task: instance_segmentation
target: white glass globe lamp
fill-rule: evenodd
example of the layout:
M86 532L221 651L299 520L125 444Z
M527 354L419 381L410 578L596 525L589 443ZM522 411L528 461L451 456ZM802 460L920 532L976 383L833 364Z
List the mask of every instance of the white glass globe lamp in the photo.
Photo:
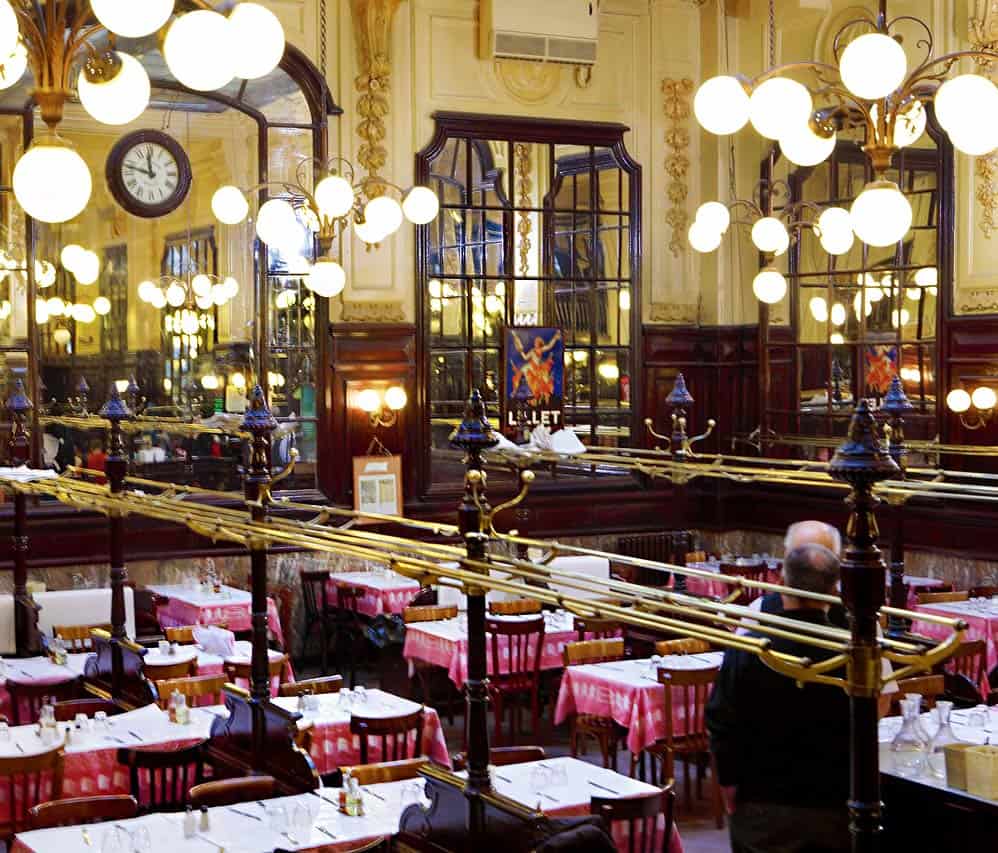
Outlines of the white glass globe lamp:
M837 207L831 207L823 211L817 221L817 227L821 244L824 250L830 255L841 255L847 253L853 246L855 237L851 224L849 212L843 208Z
M361 410L370 414L378 411L381 407L381 396L376 389L367 388L360 391L357 396L356 401L357 405Z
M52 297L45 301L46 308L49 316L62 316L66 311L67 304L59 297Z
M199 273L192 278L191 283L191 289L196 296L205 296L211 293L212 282L210 276L203 273Z
M886 247L898 243L910 229L912 221L912 209L910 204L894 182L882 179L869 182L850 207L850 217L854 232L866 244L877 247Z
M83 324L93 323L97 316L93 306L86 304L77 304L73 306L72 314L72 318L76 321Z
M957 388L950 391L946 398L946 403L949 410L957 414L961 414L967 412L971 406L972 400L971 395L965 390L961 388Z
M69 142L53 132L48 132L36 138L17 162L13 175L13 186L16 199L28 215L39 221L53 224L65 222L78 216L86 206L92 193L92 179L86 163Z
M110 31L118 35L130 38L139 38L153 33L165 25L174 11L175 0L91 0L90 5L95 16Z
M234 48L234 75L244 79L254 79L266 76L278 66L285 52L285 34L279 19L272 11L255 2L238 2L227 18Z
M41 289L44 289L54 285L58 274L55 267L49 260L36 260L34 265L35 271L35 278L37 286Z
M406 195L402 203L402 209L405 216L410 222L416 225L424 225L434 220L439 212L439 200L434 192L430 188L423 186L414 186Z
M827 302L824 297L818 296L810 298L809 305L810 313L815 320L820 323L827 322L829 315Z
M26 49L22 43L18 42L13 50L4 59L0 68L0 90L8 89L16 84L24 74L27 68L28 60Z
M0 55L5 57L13 53L18 42L19 36L19 23L11 5L8 0L0 0Z
M767 304L776 304L783 299L787 291L787 283L785 277L777 270L771 267L766 267L757 274L753 281L753 292L758 300Z
M938 285L938 270L934 267L924 267L917 270L914 277L915 283L920 287L934 287Z
M374 245L380 243L388 235L381 231L372 223L368 221L360 222L355 221L353 224L353 229L356 236L367 245Z
M309 290L322 297L331 298L342 292L346 282L346 274L340 264L329 258L322 257L318 259L306 277L305 283Z
M223 283L217 283L212 286L210 296L211 302L216 306L221 307L225 305L228 300L228 295Z
M920 139L926 128L927 116L924 106L920 100L914 100L906 107L898 112L895 121L893 143L896 148L904 148L912 145ZM870 112L874 126L879 124L879 104L873 103Z
M730 210L723 204L716 201L707 201L696 210L695 221L701 223L707 230L721 234L725 234L730 225Z
M978 410L984 411L993 410L998 402L998 396L993 388L985 386L981 386L973 390L971 395L972 403Z
M257 214L256 229L257 235L267 244L276 247L287 246L291 238L292 230L297 231L297 219L292 205L284 199L270 199L261 206Z
M170 283L166 290L165 294L167 303L172 307L179 307L183 305L186 300L186 293L183 287L175 281Z
M384 400L389 409L396 411L403 409L407 404L407 392L400 386L392 386L385 391Z
M835 133L827 137L816 134L807 122L793 128L779 139L780 149L790 162L798 166L805 167L817 165L827 159L835 148L837 137Z
M83 107L95 120L107 125L124 125L134 120L145 111L150 101L151 85L148 74L139 60L127 53L115 52L121 64L116 74L105 81L92 82L88 77L86 67L81 70L77 82L78 94Z
M774 217L762 217L754 223L751 233L752 242L760 252L769 253L779 256L787 251L790 241L789 234L783 222Z
M48 310L46 300L38 298L36 298L35 311L35 315L36 323L40 324L44 324L48 322L50 316Z
M245 220L249 212L249 203L242 191L236 186L228 185L220 188L213 194L211 202L212 212L219 221L227 225L237 225Z
M397 201L389 196L381 195L368 202L364 209L364 217L367 222L371 223L376 230L387 236L396 233L404 222L403 210Z
M72 273L81 260L85 251L80 245L71 243L63 247L60 254L60 261L64 269Z
M94 251L84 250L77 263L73 273L78 283L82 285L92 285L97 281L100 271L100 258Z
M105 316L110 313L112 307L109 298L102 296L98 296L93 303L93 309L99 316Z
M848 90L861 99L871 101L883 98L895 91L902 83L907 73L907 59L903 48L893 37L880 33L867 33L851 41L842 53L839 69L842 81Z
M846 317L846 311L845 306L841 303L836 303L832 305L830 316L831 321L834 326L841 326L845 323Z
M840 333L831 333L829 340L831 344L835 345L839 345L844 344L844 336Z
M352 186L348 180L339 175L331 175L322 179L315 188L313 195L321 216L328 219L335 219L345 217L354 206L355 194Z
M71 333L66 327L62 326L54 330L52 334L53 339L58 345L65 346L71 339Z
M167 296L161 288L157 287L150 295L149 303L156 309L163 309L167 304Z
M236 55L233 35L228 19L219 13L208 10L195 10L182 15L174 20L167 32L163 45L164 58L171 73L180 83L195 91L213 91L225 86L235 77Z
M735 77L722 75L708 79L699 87L694 98L694 112L698 122L708 132L718 135L728 135L736 132L745 126L750 117L750 99L742 83Z
M976 74L961 74L947 80L937 89L934 100L936 118L940 126L950 133L963 131L974 126L982 116L992 114L998 107L998 88L986 77Z
M951 141L955 148L962 153L974 157L982 157L988 155L998 147L998 120L992 115L982 116L973 126L966 126L950 129L948 133Z
M688 230L688 239L690 244L697 252L704 253L710 253L717 249L720 244L722 237L721 232L714 230L705 223L699 220L695 220L690 226Z
M808 123L813 107L812 97L806 87L794 80L782 77L773 77L759 84L753 91L750 97L750 120L757 133L769 139L778 139L798 127Z
M156 284L150 280L144 280L138 285L137 292L139 297L143 302L152 303L154 297L154 293L159 290Z
M226 295L229 300L233 299L239 294L239 284L237 279L232 276L228 276L222 281L222 286Z

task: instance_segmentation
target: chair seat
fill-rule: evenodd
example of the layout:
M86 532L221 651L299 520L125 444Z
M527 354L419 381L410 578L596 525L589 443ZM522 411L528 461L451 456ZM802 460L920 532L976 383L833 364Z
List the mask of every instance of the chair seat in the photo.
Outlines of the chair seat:
M595 733L609 732L614 733L618 730L625 731L612 718L597 715L581 714L576 716L576 726L579 731Z
M710 746L701 737L679 736L674 736L671 746L665 741L657 741L644 749L655 756L663 756L671 752L675 754L689 754L707 752Z

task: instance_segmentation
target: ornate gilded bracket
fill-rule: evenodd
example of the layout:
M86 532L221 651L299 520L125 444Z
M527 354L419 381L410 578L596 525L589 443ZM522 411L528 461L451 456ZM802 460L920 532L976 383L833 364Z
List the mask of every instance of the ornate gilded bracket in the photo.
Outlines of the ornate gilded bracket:
M500 535L494 525L494 519L501 512L515 507L524 501L535 478L534 472L530 470L524 470L520 472L521 489L515 497L490 509L480 496L480 491L484 489L486 482L486 475L484 471L467 471L467 481L470 486L473 499L481 514L483 530L487 530L491 535L496 536ZM510 532L515 536L515 531Z

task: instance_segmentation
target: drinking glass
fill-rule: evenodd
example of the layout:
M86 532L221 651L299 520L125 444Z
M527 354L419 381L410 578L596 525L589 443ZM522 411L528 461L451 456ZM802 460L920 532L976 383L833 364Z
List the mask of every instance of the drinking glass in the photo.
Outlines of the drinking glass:
M112 827L105 830L102 841L101 849L102 853L127 853L131 845L126 843L123 831L117 827Z
M989 722L989 708L985 705L978 705L969 711L967 719L967 727L985 729Z
M152 846L151 835L147 826L138 826L131 834L131 840L134 853L150 853Z
M551 784L553 788L568 787L568 772L565 763L558 762L551 768Z
M537 794L544 792L546 788L550 786L551 779L551 775L547 769L540 766L536 766L531 770L529 783L531 791Z
M357 685L354 689L354 693L358 704L366 704L368 697L366 689L363 685Z
M11 739L9 724L5 721L1 721L0 724L0 742L9 742Z
M105 711L97 711L94 716L94 720L99 730L104 731L109 731L109 723L107 715Z
M308 809L304 804L299 802L294 807L292 813L292 821L293 831L301 844L306 844L311 835L312 818Z
M284 806L279 804L271 804L266 807L266 812L268 819L268 824L270 829L277 834L282 834L286 832L288 828L288 817L287 812Z

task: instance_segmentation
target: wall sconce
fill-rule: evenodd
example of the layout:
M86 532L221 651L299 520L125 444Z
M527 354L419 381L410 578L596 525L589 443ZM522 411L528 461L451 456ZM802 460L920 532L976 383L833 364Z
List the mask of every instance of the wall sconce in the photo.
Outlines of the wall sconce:
M949 410L959 416L962 426L967 429L974 430L982 428L989 423L998 402L998 394L989 386L979 386L970 393L961 388L956 388L950 391L946 398L946 403ZM973 407L972 415L966 415Z
M408 400L406 391L400 386L392 386L383 391L372 388L363 389L356 396L356 406L369 415L372 427L390 428L397 423L398 412L406 407Z

